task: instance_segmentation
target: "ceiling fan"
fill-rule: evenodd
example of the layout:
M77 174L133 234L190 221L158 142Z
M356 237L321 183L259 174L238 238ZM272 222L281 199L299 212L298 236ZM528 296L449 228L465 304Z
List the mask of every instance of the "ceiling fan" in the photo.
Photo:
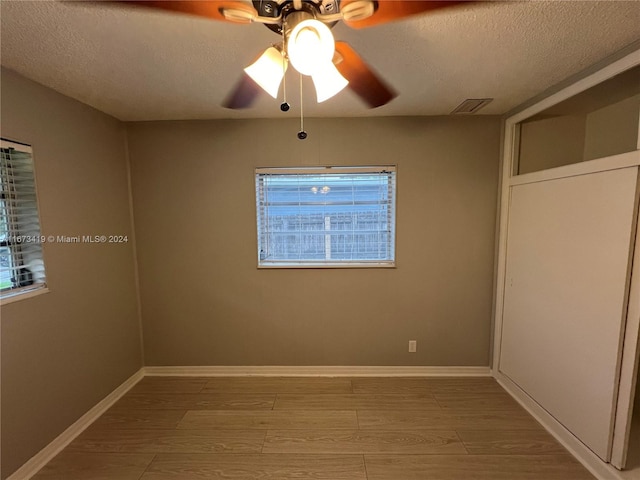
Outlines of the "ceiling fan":
M458 5L470 1L396 0L255 0L251 1L225 0L123 1L127 4L204 17L214 20L241 23L261 23L281 37L279 42L266 49L253 64L246 68L240 80L223 103L226 108L237 109L250 107L262 89L276 99L289 64L302 74L312 78L316 91L318 102L331 98L347 86L372 109L386 104L398 95L364 61L348 43L334 40L330 30L339 20L353 28L363 28L377 25L414 15ZM286 112L289 107L285 100L280 107Z

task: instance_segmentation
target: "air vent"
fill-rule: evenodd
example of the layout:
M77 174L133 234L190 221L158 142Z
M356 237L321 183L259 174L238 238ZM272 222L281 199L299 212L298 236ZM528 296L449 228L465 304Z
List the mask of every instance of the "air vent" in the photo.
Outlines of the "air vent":
M463 102L451 112L452 115L465 114L474 114L491 102L494 98L485 98L483 99L467 99Z

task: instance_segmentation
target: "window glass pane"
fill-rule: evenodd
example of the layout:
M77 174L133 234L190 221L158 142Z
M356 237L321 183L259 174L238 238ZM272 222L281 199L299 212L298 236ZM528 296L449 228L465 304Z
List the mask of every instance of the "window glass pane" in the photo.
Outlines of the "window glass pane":
M33 161L30 147L3 140L0 150L0 287L2 298L26 291L44 287L46 282L42 251L40 230Z
M12 265L10 252L9 248L5 247L0 248L0 289L3 290L9 288L13 285L11 280L12 276Z
M7 218L8 220L7 210L5 207L5 201L0 197L0 242L6 242L8 239L8 233Z
M258 218L259 260L261 265L272 263L329 264L343 264L363 262L394 262L395 201L395 170L368 172L357 171L353 173L343 170L339 173L318 174L288 173L285 168L282 173L274 173L272 168L268 174L258 173L256 177Z

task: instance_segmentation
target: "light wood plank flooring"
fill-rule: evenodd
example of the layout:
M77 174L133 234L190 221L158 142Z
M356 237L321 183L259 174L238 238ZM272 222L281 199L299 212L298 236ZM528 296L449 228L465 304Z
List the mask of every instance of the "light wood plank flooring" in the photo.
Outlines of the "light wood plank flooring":
M594 478L570 455L491 378L349 378L235 377L206 378L146 377L36 475L35 480L177 480L228 479L241 480L521 480L586 480Z

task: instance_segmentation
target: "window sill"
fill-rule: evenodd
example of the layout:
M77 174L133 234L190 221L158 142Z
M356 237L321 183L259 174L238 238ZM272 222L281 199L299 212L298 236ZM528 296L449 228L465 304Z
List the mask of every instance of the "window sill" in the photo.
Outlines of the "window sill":
M49 292L49 288L45 287L35 289L8 294L0 299L0 305L3 306L12 303L41 295Z
M362 268L396 268L395 262L362 262L340 263L301 263L273 262L275 263L260 264L256 267L259 269L325 269Z

